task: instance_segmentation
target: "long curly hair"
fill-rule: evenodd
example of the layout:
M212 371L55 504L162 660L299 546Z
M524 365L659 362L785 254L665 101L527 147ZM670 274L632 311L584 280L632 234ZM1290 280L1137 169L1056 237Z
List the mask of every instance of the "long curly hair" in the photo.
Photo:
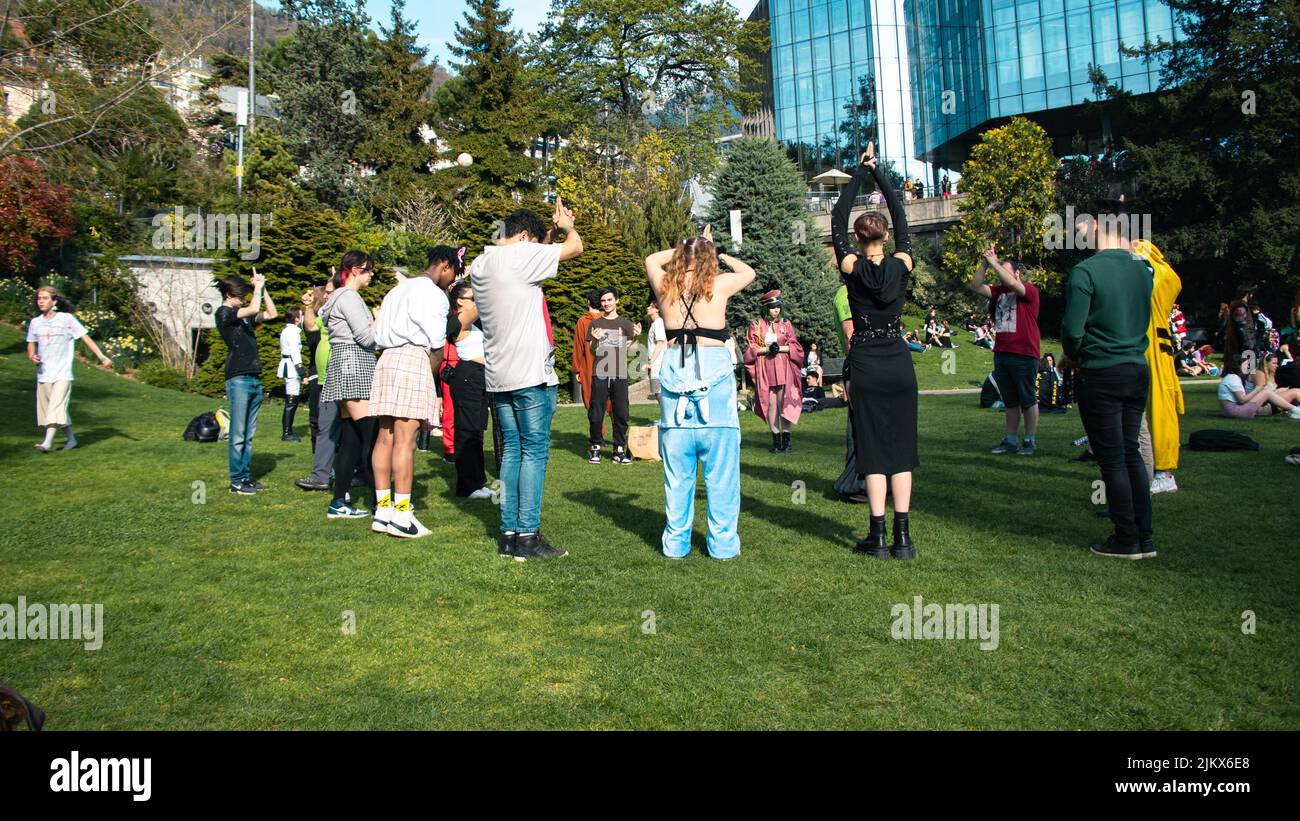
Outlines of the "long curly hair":
M717 252L713 243L700 235L679 242L665 270L662 304L673 304L688 293L697 298L712 299L714 284L719 269Z

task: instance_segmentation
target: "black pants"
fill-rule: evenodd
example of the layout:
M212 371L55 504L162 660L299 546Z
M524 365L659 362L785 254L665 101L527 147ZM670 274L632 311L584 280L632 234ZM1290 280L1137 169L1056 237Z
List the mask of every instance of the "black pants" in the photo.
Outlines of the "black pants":
M1149 389L1149 371L1145 364L1126 364L1105 368L1079 368L1077 383L1079 411L1091 448L1099 463L1116 537L1122 544L1131 545L1152 534L1152 519L1149 478L1139 450L1139 434Z
M311 437L312 451L314 454L318 432L319 418L319 408L321 389L319 384L319 379L312 379L309 383L309 429Z
M488 418L487 397L484 366L476 362L460 360L455 367L455 375L450 387L454 410L454 449L457 475L456 496L465 497L486 486L483 440Z
M340 437L335 457L334 470L334 499L343 499L351 485L352 478L358 470L369 479L369 484L373 489L373 473L369 467L376 436L377 419L373 417L368 417L358 420L348 418L340 419Z
M591 388L591 399L588 411L589 423L589 438L591 445L604 445L602 432L607 398L611 402L614 427L613 437L615 449L625 449L627 444L629 409L628 382L626 378L616 379L605 379L593 377Z

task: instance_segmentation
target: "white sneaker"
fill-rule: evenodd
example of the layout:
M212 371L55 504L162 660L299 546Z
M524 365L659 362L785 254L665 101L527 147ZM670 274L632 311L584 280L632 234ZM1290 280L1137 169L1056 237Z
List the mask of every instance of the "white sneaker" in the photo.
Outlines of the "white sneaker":
M469 499L476 499L480 500L485 499L491 499L493 495L492 489L485 487L475 491L468 496Z
M409 524L405 525L400 525L395 522L389 522L387 526L387 531L389 535L403 538L419 538L427 536L431 534L431 530L422 525L412 512L409 517Z
M1178 489L1174 475L1167 473L1162 474L1157 474L1151 484L1150 489L1151 494L1167 492L1176 492Z
M1300 419L1300 405L1294 407L1288 412L1288 416L1293 419Z

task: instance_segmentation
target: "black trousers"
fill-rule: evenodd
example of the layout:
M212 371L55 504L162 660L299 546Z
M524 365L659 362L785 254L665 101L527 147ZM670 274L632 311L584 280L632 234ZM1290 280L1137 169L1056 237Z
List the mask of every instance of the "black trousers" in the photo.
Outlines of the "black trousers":
M591 388L591 402L588 410L589 424L589 442L594 445L604 445L604 439L602 433L607 398L611 403L614 427L613 436L615 449L626 448L629 414L628 382L626 378L616 379L605 379L593 377Z
M376 437L377 423L376 417L366 417L359 420L348 418L340 420L340 440L336 452L334 466L334 496L335 500L344 498L351 485L352 477L358 472L365 476L368 486L374 488L373 473L369 466Z
M484 365L475 362L462 360L455 366L455 375L450 387L454 409L454 449L457 475L456 496L465 497L486 486L483 438L487 425L488 407Z
M319 383L319 379L312 379L309 383L309 429L311 437L312 452L314 453L316 445L316 441L318 433L319 417L319 408L321 389Z
M1152 534L1152 517L1149 478L1139 450L1139 435L1149 389L1149 370L1145 364L1126 364L1105 368L1079 368L1077 386L1079 412L1093 452L1099 464L1106 490L1106 499L1117 538L1122 544L1131 545Z

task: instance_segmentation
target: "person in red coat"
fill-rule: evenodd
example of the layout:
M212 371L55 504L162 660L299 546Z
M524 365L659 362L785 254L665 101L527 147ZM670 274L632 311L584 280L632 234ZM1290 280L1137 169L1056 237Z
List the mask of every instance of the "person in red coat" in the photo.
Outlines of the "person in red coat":
M791 432L802 411L801 370L805 362L805 354L790 321L781 319L780 290L774 289L762 294L761 304L768 317L761 317L750 325L746 339L745 366L755 387L754 409L759 416L768 422L773 438L771 452L787 452L791 450Z

